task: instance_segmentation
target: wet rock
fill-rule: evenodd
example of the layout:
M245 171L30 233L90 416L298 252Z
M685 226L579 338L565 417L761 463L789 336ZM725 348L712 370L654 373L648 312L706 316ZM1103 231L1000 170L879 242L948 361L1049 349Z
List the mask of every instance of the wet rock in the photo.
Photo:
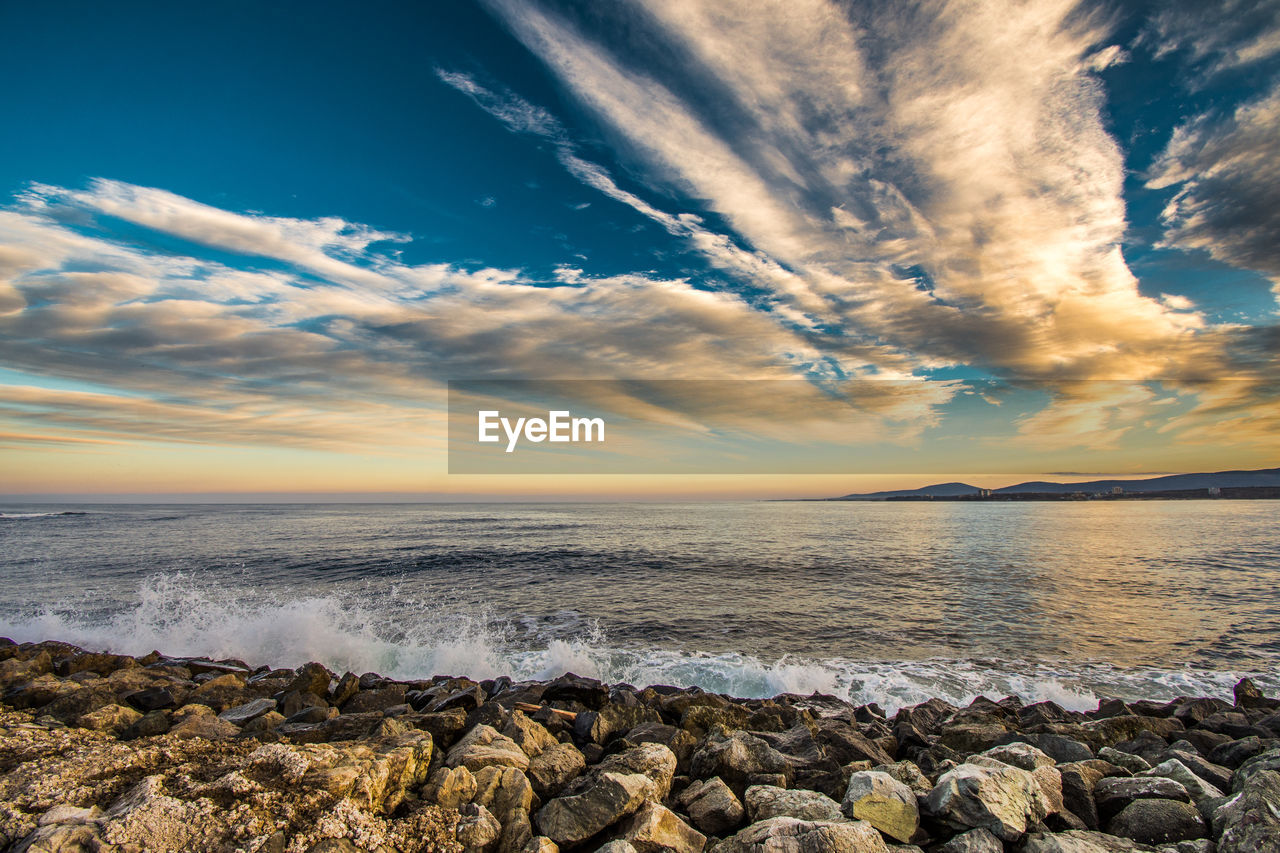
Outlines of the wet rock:
M706 781L695 781L681 793L678 802L686 810L697 829L708 835L720 835L742 823L745 812L743 805L728 786L718 776Z
M598 680L580 677L571 672L548 683L542 693L542 699L546 702L576 702L592 709L600 709L608 699L608 689Z
M925 802L926 813L957 828L985 828L1004 841L1016 841L1031 824L1045 817L1041 791L1034 776L1024 770L992 761L990 766L967 763L943 773Z
M200 685L186 699L188 704L200 704L208 706L216 712L251 701L259 697L256 691L246 688L243 676L237 673L228 673L213 678Z
M1063 735L1044 733L1024 733L1020 732L1011 734L1002 739L1003 744L1022 742L1031 744L1058 763L1063 763L1093 759L1094 754L1090 747L1079 741Z
M513 767L523 771L529 768L529 759L525 752L513 741L488 725L477 725L459 740L449 751L446 761L449 767L465 766L474 773L482 767L495 765Z
M621 828L620 837L630 843L638 853L701 853L706 842L705 836L679 818L676 814L658 803L647 802L635 814L624 822Z
M276 700L269 698L261 698L226 710L219 714L219 718L238 726L243 726L252 720L266 713L276 710Z
M321 697L328 695L333 673L321 664L316 662L306 663L296 671L296 675L286 688L286 692L308 693Z
M1256 774L1263 771L1280 771L1280 750L1271 750L1252 757L1243 762L1236 770L1230 780L1230 790L1238 793L1250 779Z
M936 853L1004 853L1004 846L1000 840L987 830L982 828L976 828L952 837L946 842L938 847Z
M1229 741L1214 748L1208 756L1209 761L1234 770L1239 767L1248 759L1265 751L1265 746L1261 739L1255 736Z
M1217 713L1230 710L1231 706L1227 703L1215 698L1202 697L1185 699L1177 703L1173 716L1188 727L1199 723Z
M998 744L1009 735L1009 729L1005 724L997 722L974 722L947 726L939 737L937 742L961 754L980 753Z
M852 819L865 820L883 833L904 843L909 842L916 834L919 827L920 817L916 794L905 784L887 773L878 771L864 771L852 774L841 806L842 813Z
M746 788L744 801L749 821L754 823L774 817L784 816L813 821L839 821L844 820L840 805L825 795L815 791L800 789L791 790L767 785L754 785Z
M535 815L535 822L541 832L560 845L575 844L593 836L639 809L652 787L651 781L644 775L606 772L592 777L591 784L574 794L553 799L544 805Z
M714 734L707 738L691 760L691 772L695 777L706 779L717 776L724 780L738 795L742 795L754 779L763 774L778 774L788 779L791 768L785 757L757 736L738 731L727 735Z
M1160 844L1207 837L1207 828L1205 822L1195 807L1186 802L1170 799L1135 799L1127 805L1107 823L1106 833L1148 844Z
M547 747L529 761L528 774L535 791L541 799L557 796L563 788L579 776L587 768L586 760L582 753L573 744L556 742L551 746Z
M1245 708L1273 708L1280 704L1279 700L1267 698L1250 678L1243 678L1232 688L1236 707Z
M353 714L376 711L382 711L393 706L405 703L406 689L403 685L390 685L380 689L362 690L354 695L343 704L341 708L344 714L349 713Z
M824 822L807 821L786 817L776 817L750 825L716 846L715 853L888 853L888 848L879 833L867 823L862 821Z
M332 705L340 707L359 691L359 677L350 672L346 672L337 683L333 685L332 694L328 698Z
M308 706L286 717L285 723L292 726L323 723L329 720L332 716L336 716L336 710L323 706ZM361 734L367 733L367 727L361 730ZM356 715L349 715L349 720Z
M486 808L469 802L459 810L462 816L457 825L457 840L469 851L482 851L492 846L497 841L502 829L501 824Z
M1255 853L1255 851L1280 850L1280 772L1264 769L1251 774L1236 794L1216 810L1213 817L1213 824L1218 840L1218 853Z
M1086 722L1079 727L1081 738L1092 747L1098 749L1134 739L1140 732L1149 732L1167 740L1171 736L1182 732L1185 727L1176 719L1147 716L1127 715Z

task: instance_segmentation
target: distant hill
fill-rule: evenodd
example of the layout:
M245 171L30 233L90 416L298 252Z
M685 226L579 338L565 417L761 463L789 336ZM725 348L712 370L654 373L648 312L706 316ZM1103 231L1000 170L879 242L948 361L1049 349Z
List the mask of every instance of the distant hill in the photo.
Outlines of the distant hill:
M1280 468L1246 471L1232 471L1170 475L1146 479L1114 480L1099 480L1075 483L1063 483L1039 481L1026 482L991 490L994 494L1070 494L1078 492L1089 494L1112 491L1116 487L1135 493L1193 489L1263 487L1280 487ZM919 489L887 491L847 495L827 500L871 501L905 497L948 497L979 494L980 488L955 482L927 486Z

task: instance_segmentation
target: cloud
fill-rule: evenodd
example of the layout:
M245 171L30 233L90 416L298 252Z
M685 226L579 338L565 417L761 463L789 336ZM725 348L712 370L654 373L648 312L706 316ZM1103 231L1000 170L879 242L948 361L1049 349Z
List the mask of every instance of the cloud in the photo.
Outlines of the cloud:
M1140 38L1141 43L1149 46L1157 56L1162 57L1183 50L1188 54L1192 75L1189 82L1199 88L1218 75L1263 64L1280 56L1280 5L1272 0L1223 0L1215 4L1167 3L1151 16Z
M1177 128L1166 147L1148 172L1147 186L1154 189L1177 188L1177 192L1164 207L1161 218L1165 228L1162 246L1203 250L1224 263L1261 272L1280 284L1280 134L1280 85L1226 114L1212 111L1199 114Z
M1173 376L1206 370L1205 358L1224 360L1191 341L1204 329L1203 317L1143 296L1119 249L1125 233L1123 154L1103 126L1103 93L1092 72L1122 56L1111 41L1111 21L1065 0L1037 0L1011 8L1001 3L861 4L855 9L822 0L787 3L670 1L612 5L607 13L582 22L541 3L492 2L511 30L599 120L654 194L696 199L729 228L713 231L702 216L660 211L566 148L561 162L581 181L634 207L773 300L773 312L792 316L798 328L840 330L822 345L872 370L914 373L945 365L968 364L1008 376L1050 378ZM637 46L659 44L664 62L645 64ZM564 128L556 124L555 137L565 147Z

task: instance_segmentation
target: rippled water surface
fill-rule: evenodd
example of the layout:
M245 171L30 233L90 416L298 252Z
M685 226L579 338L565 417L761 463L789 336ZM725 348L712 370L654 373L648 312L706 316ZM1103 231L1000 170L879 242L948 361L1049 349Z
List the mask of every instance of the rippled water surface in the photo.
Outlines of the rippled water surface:
M571 669L616 680L693 683L747 695L815 689L894 704L935 694L961 698L981 692L1013 692L1086 705L1099 695L1222 693L1241 672L1275 685L1280 646L1280 507L1269 501L1134 502L1094 503L825 503L0 507L0 631L20 640L54 636L122 650L205 653L285 664L314 658L347 668L413 676L443 672L543 676Z

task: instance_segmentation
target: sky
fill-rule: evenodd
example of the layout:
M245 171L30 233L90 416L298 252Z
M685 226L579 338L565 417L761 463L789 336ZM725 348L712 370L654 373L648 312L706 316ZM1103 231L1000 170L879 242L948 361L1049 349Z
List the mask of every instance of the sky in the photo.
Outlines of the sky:
M489 0L473 3L0 3L0 116L0 495L323 495L444 498L789 497L911 486L952 478L996 487L1020 479L1276 467L1280 452L1280 2L1163 3L762 0ZM657 426L601 471L450 473L448 382L489 380L602 381L611 390L582 404ZM699 394L670 394L672 380L701 380Z

